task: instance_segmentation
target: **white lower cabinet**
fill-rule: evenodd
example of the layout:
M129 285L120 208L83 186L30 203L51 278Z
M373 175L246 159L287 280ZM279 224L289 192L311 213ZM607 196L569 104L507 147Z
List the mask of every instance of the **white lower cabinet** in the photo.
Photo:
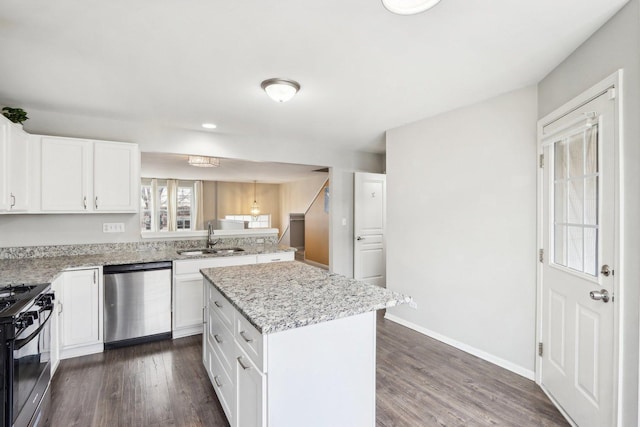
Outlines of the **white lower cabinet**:
M53 300L54 308L51 317L50 329L51 333L50 357L51 365L51 378L55 374L60 360L60 324L59 317L61 306L60 300L61 298L63 277L59 277L51 283L51 289L54 294L54 302Z
M173 339L202 333L203 315L203 280L199 269L252 264L285 260L293 260L293 252L280 253L253 255L240 255L225 257L218 257L182 260L175 260L173 266Z
M206 302L206 332L203 337L203 362L231 427L266 426L278 427L375 426L375 338L376 322L375 311L275 333L263 335L209 282L204 280L204 298Z
M89 269L69 270L62 273L59 279L60 283L56 287L61 289L60 295L56 294L59 308L59 340L60 358L64 359L103 351L102 313L103 309L103 292L102 273L100 268L91 268Z
M237 346L236 357L236 393L237 397L236 410L236 426L241 427L262 426L266 417L266 407L265 403L266 397L266 385L265 376L251 361L247 356L243 354L242 350Z

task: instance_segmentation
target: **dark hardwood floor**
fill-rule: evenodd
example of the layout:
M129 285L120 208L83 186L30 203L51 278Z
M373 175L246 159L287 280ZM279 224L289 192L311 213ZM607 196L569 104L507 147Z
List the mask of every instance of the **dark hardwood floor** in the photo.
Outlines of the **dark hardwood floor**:
M377 426L563 426L568 425L539 388L531 381L387 320L380 318L378 322L377 413ZM51 423L52 427L83 426L228 426L225 417L201 362L201 337L189 337L170 341L163 341L107 351L99 354L62 361L52 383L52 406Z

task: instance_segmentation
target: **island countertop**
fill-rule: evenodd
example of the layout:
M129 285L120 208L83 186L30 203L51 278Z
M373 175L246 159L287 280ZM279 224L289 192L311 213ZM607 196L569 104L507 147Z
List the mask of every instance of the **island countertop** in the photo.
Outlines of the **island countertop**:
M296 261L203 269L200 271L261 334L267 334L319 323L386 308L410 302L411 298L395 292L357 280L351 279Z

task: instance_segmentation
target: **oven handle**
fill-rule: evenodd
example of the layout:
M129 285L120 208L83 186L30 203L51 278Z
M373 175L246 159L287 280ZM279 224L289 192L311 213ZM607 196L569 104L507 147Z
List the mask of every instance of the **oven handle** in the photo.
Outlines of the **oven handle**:
M53 313L53 309L51 306L49 314L44 322L39 326L37 330L33 332L27 337L23 339L15 340L14 347L15 350L19 350L23 347L41 332L50 318ZM45 310L40 310L43 311Z

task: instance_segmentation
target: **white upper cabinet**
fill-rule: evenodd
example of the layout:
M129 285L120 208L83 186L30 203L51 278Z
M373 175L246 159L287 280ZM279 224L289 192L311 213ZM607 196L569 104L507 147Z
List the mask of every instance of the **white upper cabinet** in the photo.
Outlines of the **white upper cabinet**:
M94 193L93 198L93 210L107 212L134 212L138 210L138 190L140 183L138 176L139 163L138 146L133 144L95 141L93 148L94 159L93 180Z
M8 165L9 161L8 156L8 132L9 122L2 120L0 122L0 194L0 211L5 211L9 209L10 201L8 186Z
M29 207L28 186L29 182L28 178L29 164L29 147L28 134L24 131L20 125L12 123L1 115L0 117L0 211L11 212L20 212L27 211Z
M139 184L139 154L137 145L133 144L42 136L41 141L41 211L46 212L137 212L136 204Z
M8 182L8 186L10 201L10 211L23 212L29 210L29 140L28 135L18 124L9 124L9 134L8 157L10 160L8 167L9 177Z
M67 138L49 137L42 137L41 144L41 211L48 211L73 212L87 211L91 210L93 195L89 186L92 152L92 146L91 141Z

